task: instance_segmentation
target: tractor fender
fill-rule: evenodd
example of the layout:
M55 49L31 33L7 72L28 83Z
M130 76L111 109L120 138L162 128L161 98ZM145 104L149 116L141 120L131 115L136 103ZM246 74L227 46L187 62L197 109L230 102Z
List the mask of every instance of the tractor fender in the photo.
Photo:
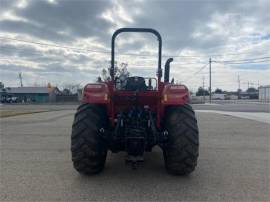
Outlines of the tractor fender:
M189 103L190 99L190 94L188 89L185 85L175 84L166 84L163 89L161 96L161 103L163 106L172 105L181 105Z
M110 102L109 93L109 89L107 84L105 83L97 83L91 84L92 83L88 84L83 88L82 99L82 101L85 103L98 104L107 104Z

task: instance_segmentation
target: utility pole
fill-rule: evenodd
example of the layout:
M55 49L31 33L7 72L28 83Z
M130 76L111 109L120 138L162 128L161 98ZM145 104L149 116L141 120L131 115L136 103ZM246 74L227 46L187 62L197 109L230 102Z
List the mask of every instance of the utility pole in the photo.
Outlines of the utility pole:
M240 88L240 77L238 73L238 88L240 91L241 86Z
M19 75L20 85L20 87L23 87L22 77L22 73L20 71Z
M211 78L211 65L212 61L210 56L209 61L209 101L211 104L212 98L212 94L211 96L212 90L212 85L211 81L212 83Z
M250 85L248 84L250 84L249 81L247 82L248 88L248 90Z
M240 88L241 90L240 81L240 77L238 73L238 99L240 99Z
M203 101L205 104L205 77L203 75Z

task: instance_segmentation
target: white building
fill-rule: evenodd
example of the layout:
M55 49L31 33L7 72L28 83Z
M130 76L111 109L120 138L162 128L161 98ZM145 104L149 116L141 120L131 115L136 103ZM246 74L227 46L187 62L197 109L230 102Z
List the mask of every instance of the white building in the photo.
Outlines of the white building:
M238 99L238 95L232 94L227 94L226 96L225 94L225 99L228 100L237 100Z
M212 99L215 100L225 100L225 98L226 94L222 93L213 93L212 95Z
M259 89L259 100L262 101L270 102L270 85L266 85L264 86L260 86Z

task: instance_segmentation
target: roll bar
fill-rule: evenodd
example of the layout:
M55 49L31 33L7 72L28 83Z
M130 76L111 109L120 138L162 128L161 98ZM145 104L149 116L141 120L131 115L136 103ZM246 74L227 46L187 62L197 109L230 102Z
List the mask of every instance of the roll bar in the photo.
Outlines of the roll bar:
M159 42L158 51L158 69L157 74L159 79L159 81L162 75L161 63L162 47L162 41L161 36L158 31L155 30L150 28L121 28L117 30L116 30L112 36L111 47L111 65L110 74L113 81L114 79L114 75L115 51L115 40L117 36L118 35L123 32L146 32L154 34L157 38Z

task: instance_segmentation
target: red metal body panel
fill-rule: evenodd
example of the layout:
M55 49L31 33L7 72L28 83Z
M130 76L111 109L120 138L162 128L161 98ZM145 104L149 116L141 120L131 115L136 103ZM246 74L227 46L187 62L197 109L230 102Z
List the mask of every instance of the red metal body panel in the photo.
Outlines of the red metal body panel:
M109 89L107 84L105 83L99 83L95 84L88 84L84 87L83 92L83 97L82 101L87 103L98 104L109 104Z
M83 102L95 104L102 104L107 106L107 111L111 121L111 125L114 126L115 122L116 114L122 111L128 110L131 107L135 105L144 107L148 107L152 111L156 113L156 122L157 128L160 128L160 122L163 117L164 113L166 107L172 105L181 105L185 104L189 102L189 92L186 86L183 85L165 84L162 82L158 82L158 90L154 91L144 91L138 92L132 91L116 90L112 81L106 83L88 84L85 87L83 91Z
M177 105L184 104L188 102L189 102L189 92L186 86L182 85L178 85L168 84L164 87L162 94L162 105Z

